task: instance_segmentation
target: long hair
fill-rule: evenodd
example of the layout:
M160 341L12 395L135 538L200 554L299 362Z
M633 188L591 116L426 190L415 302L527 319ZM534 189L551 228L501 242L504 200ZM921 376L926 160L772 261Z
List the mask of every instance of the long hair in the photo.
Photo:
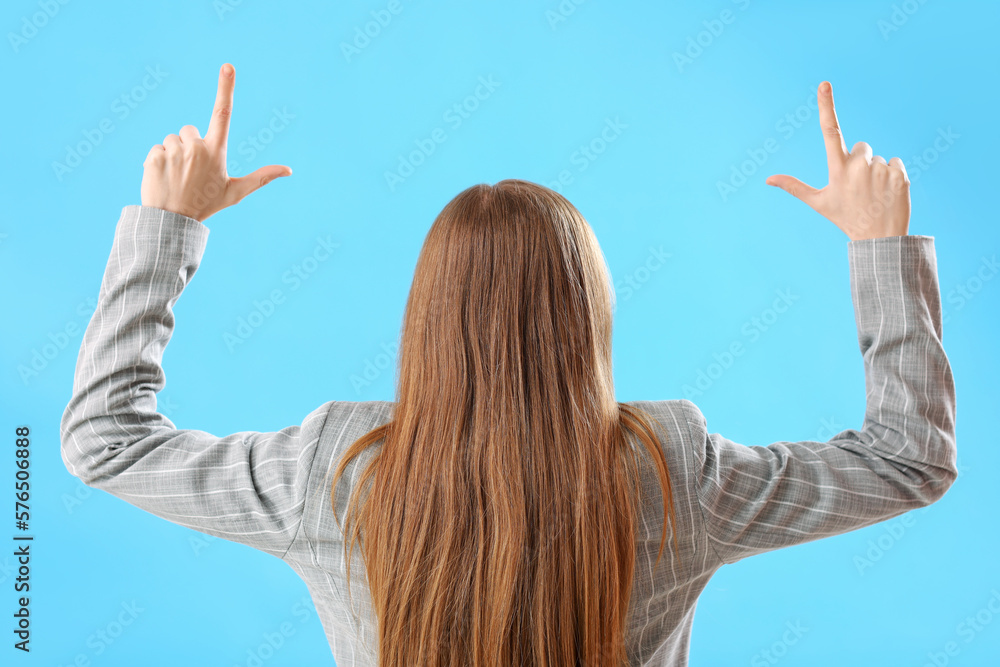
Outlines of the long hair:
M402 325L395 404L391 420L358 439L345 452L332 478L334 488L350 460L370 446L382 442L352 491L343 527L349 580L352 549L360 543L378 629L379 667L448 666L493 667L627 664L626 639L640 497L639 461L628 434L634 434L650 454L658 473L665 519L656 563L675 524L668 466L651 416L614 399L611 346L614 291L604 257L589 224L568 200L548 188L519 179L467 188L446 205L429 230L418 259Z

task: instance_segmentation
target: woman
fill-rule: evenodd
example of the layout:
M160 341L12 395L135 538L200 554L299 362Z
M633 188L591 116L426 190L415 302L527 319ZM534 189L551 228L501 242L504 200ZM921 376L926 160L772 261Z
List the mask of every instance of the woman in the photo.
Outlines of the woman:
M155 408L164 377L160 362L174 325L171 308L199 266L209 233L203 220L291 169L273 164L243 178L228 178L224 164L235 72L224 65L211 124L203 140L190 124L152 148L145 162L141 206L126 206L118 225L97 308L83 339L72 398L62 420L62 456L72 475L165 519L279 556L306 581L339 665L685 665L696 599L716 569L751 555L871 525L938 500L956 479L955 391L943 345L933 236L908 236L908 180L901 160L876 157L863 141L846 151L826 82L817 91L830 183L818 190L786 175L767 179L807 203L847 233L852 293L867 381L865 425L822 442L777 442L767 447L745 447L709 431L700 410L688 400L615 402L611 363L613 289L597 240L577 209L554 191L519 179L469 187L448 204L433 223L419 257L402 327L396 402L326 402L298 424L272 433L241 432L220 438L199 430L179 430Z

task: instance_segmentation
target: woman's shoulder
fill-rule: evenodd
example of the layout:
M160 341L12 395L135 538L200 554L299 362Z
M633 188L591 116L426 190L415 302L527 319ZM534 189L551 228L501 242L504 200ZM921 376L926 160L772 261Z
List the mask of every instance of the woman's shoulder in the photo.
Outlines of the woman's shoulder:
M686 437L690 429L690 425L696 422L701 418L701 413L698 407L691 401L687 399L668 399L666 400L650 400L628 401L623 404L639 409L654 418L664 428L669 432Z
M327 411L327 417L324 430L328 435L333 428L333 433L344 431L352 432L358 430L369 431L387 422L391 417L396 404L390 401L338 401L334 400L326 403L324 407Z
M320 410L327 414L320 434L314 466L326 472L327 476L354 442L391 419L395 403L388 401L342 401L332 400L322 405ZM366 460L368 456L361 456L359 460ZM311 480L315 483L320 480Z

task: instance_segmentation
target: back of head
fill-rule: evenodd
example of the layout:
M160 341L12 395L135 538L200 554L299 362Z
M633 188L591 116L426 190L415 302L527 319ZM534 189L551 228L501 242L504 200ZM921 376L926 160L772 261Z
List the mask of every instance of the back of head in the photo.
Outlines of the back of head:
M429 230L417 263L401 332L396 403L392 420L358 440L345 454L335 474L334 486L348 461L370 445L382 444L354 490L344 529L349 546L360 542L379 629L379 661L382 666L443 665L626 665L627 614L634 569L639 460L627 434L636 434L652 457L660 477L665 518L673 514L666 463L652 418L615 400L611 356L614 292L607 267L593 231L575 207L557 192L523 180L504 180L492 186L481 184L466 189L445 206Z

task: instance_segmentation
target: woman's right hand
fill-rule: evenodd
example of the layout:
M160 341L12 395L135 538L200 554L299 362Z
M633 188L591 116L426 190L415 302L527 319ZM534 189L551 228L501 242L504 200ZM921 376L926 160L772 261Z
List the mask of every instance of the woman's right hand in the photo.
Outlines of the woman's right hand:
M825 142L828 161L829 183L821 189L814 188L791 176L785 175L772 175L766 180L767 184L779 187L804 202L839 227L852 240L907 235L910 212L909 181L902 159L894 157L887 162L879 155L873 157L871 148L866 142L858 142L848 154L835 111L830 82L822 82L819 87L817 99L820 123Z

